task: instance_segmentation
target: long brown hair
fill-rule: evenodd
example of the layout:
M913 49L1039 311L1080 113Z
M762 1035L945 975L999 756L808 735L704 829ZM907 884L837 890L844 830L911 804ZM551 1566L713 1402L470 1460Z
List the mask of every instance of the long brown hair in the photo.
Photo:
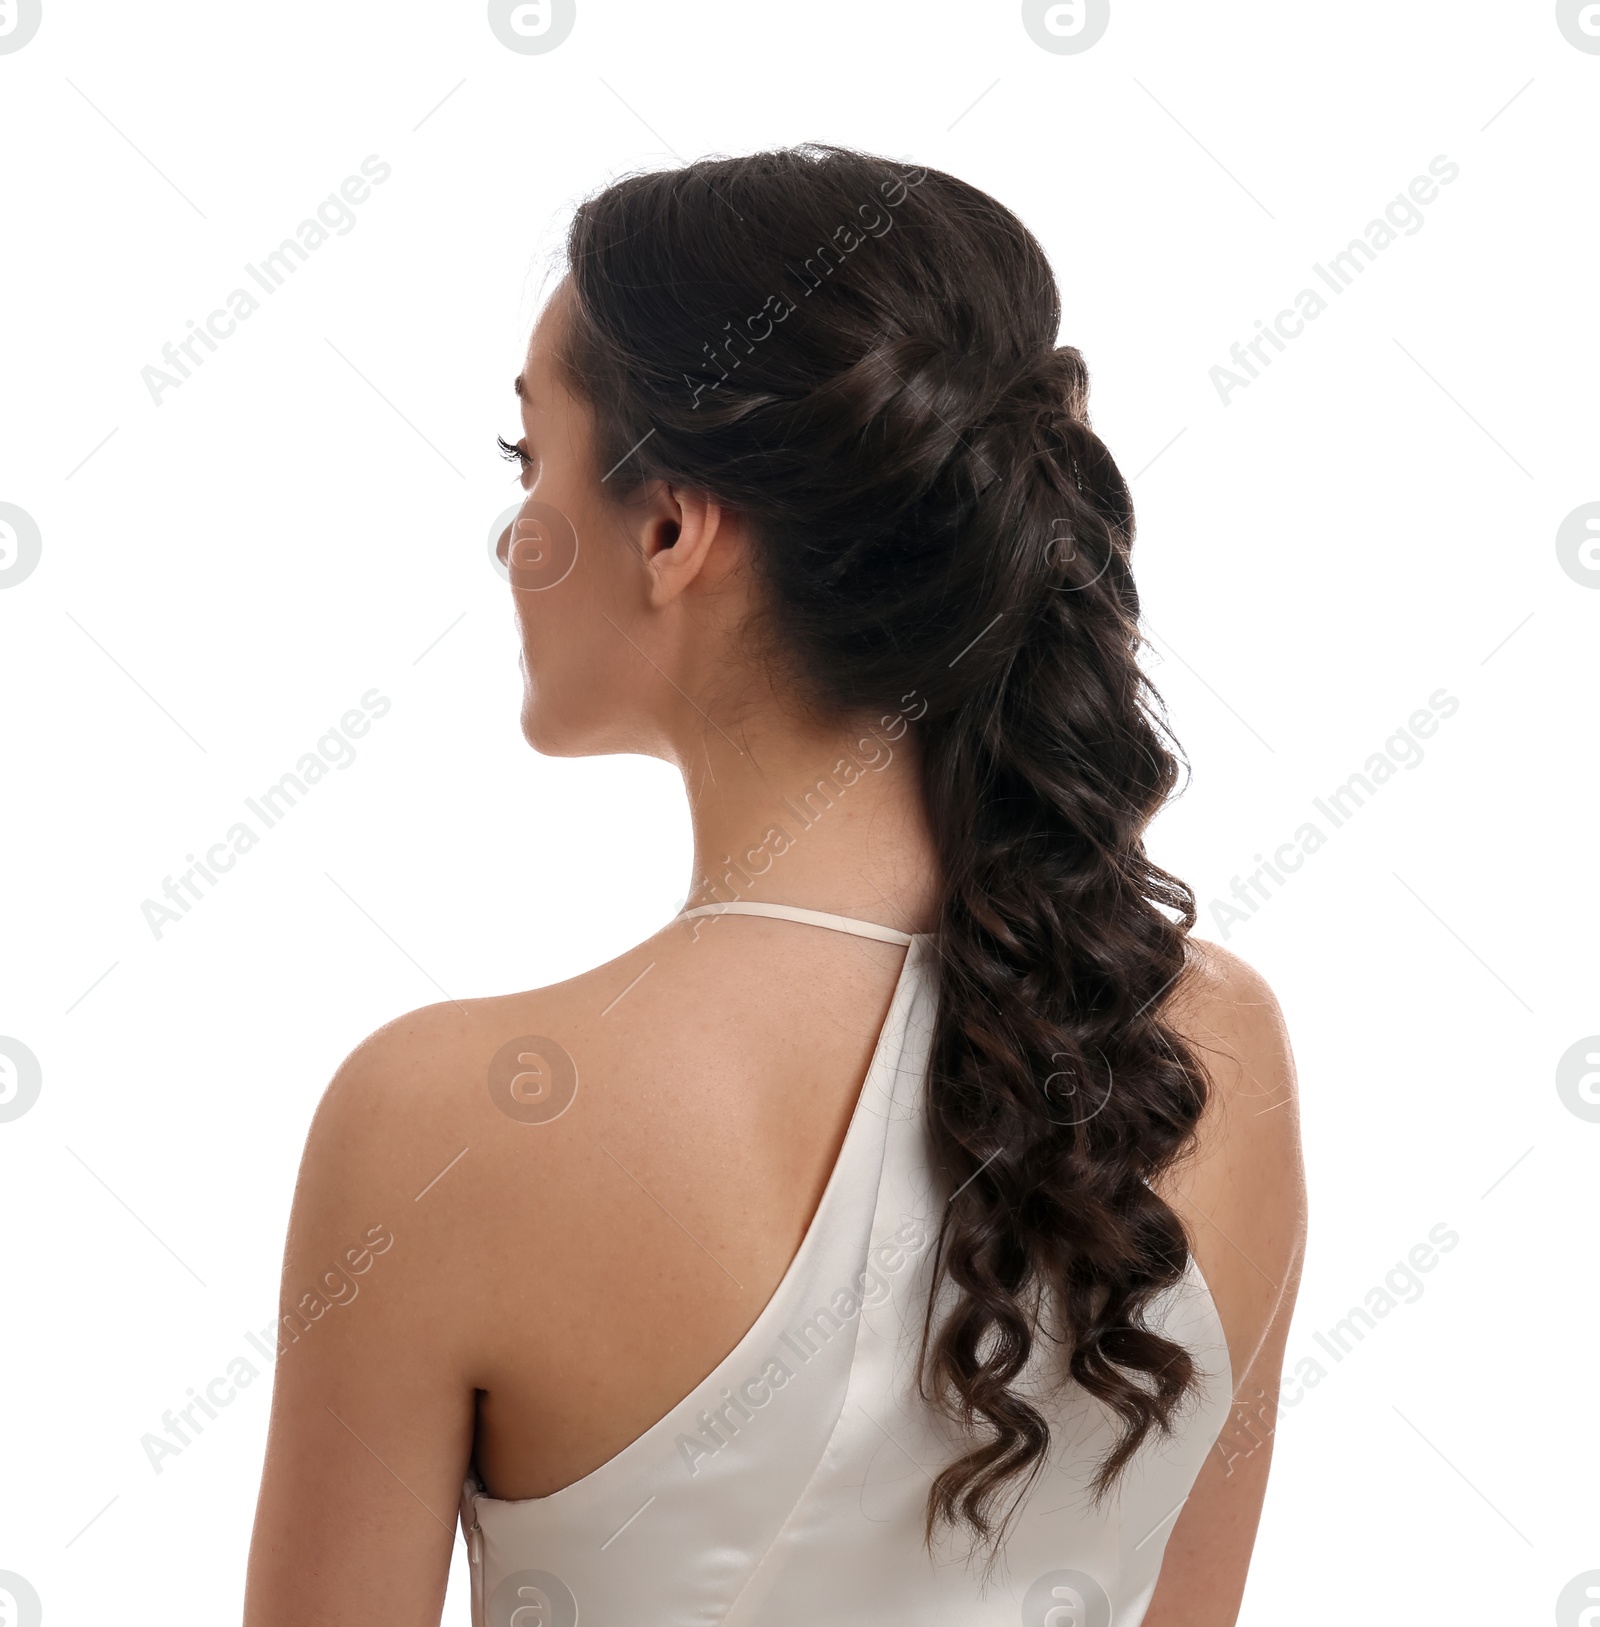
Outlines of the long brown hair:
M599 463L621 491L661 477L706 491L750 517L775 638L814 705L847 717L918 698L925 797L942 857L937 1016L927 1088L930 1136L947 1188L917 1375L925 1398L961 1424L971 1447L936 1477L924 1533L961 1521L994 1546L1047 1457L1050 1424L1016 1385L1040 1339L1064 1339L1069 1376L1113 1413L1120 1428L1091 1485L1102 1499L1152 1431L1167 1432L1199 1376L1187 1350L1145 1326L1146 1310L1185 1271L1189 1246L1178 1215L1147 1183L1185 1151L1207 1099L1207 1077L1160 1003L1183 971L1194 896L1145 855L1143 832L1176 783L1179 758L1140 666L1129 488L1086 417L1087 371L1078 350L1057 343L1061 299L1041 246L1010 210L956 177L834 147L811 145L623 178L579 207L566 244L574 298L565 358L575 386L596 411Z

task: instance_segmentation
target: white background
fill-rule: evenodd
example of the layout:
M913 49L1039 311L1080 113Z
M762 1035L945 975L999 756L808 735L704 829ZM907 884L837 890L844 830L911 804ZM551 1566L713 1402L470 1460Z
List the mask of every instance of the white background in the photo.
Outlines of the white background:
M139 1441L237 1356L273 1317L282 1233L307 1120L334 1066L364 1034L408 1007L569 977L656 930L688 888L688 823L676 777L648 760L543 761L522 745L509 591L487 561L489 526L516 493L491 437L516 430L510 384L574 201L627 169L821 138L952 170L1012 205L1043 240L1064 285L1063 335L1091 364L1095 424L1134 481L1152 667L1195 771L1152 845L1211 909L1440 688L1459 710L1227 943L1263 971L1283 1002L1300 1067L1313 1227L1289 1364L1317 1357L1328 1376L1285 1415L1242 1621L1253 1626L1491 1617L1544 1622L1574 1575L1600 1566L1594 1211L1600 1129L1561 1103L1556 1061L1600 1025L1594 947L1594 650L1600 598L1561 570L1554 541L1562 517L1596 499L1596 111L1600 62L1562 37L1551 4L1115 4L1105 38L1080 56L1040 49L1012 5L581 1L571 37L548 55L513 54L474 5L46 4L38 37L0 60L0 497L38 522L42 562L0 598L5 849L0 1029L38 1055L43 1094L0 1132L0 1223L5 1241L0 1567L30 1580L50 1622L216 1622L236 1615L269 1403L266 1374L157 1475ZM158 941L140 909L374 687L393 701L348 768L333 772ZM271 298L245 275L373 153L393 173ZM1441 153L1461 173L1341 296L1314 274ZM1340 1362L1315 1342L1442 1221L1460 1244ZM1225 406L1207 372L1308 286L1330 307ZM240 286L262 307L156 406L140 372Z

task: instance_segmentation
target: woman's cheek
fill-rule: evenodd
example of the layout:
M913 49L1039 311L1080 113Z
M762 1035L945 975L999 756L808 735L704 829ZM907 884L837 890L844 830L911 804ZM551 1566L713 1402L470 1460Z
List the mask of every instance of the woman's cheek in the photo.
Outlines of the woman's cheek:
M543 593L556 588L569 577L577 560L579 546L576 529L564 511L552 504L530 497L512 523L507 562L512 587L522 593Z

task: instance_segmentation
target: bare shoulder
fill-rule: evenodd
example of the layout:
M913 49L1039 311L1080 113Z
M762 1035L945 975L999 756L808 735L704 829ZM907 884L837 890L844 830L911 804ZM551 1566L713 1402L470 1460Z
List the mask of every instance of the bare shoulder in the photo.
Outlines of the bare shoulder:
M593 1199L610 1170L611 1129L633 1109L674 1017L670 988L660 988L678 943L660 933L614 959L559 983L503 995L442 1001L401 1014L362 1039L337 1068L309 1125L290 1229L343 1233L361 1212L394 1210L420 1243L406 1254L406 1291L455 1301L485 1290L485 1274L504 1266L513 1239L539 1237L547 1247L516 1263L519 1271L550 1269L550 1257L585 1237ZM461 1316L462 1337L482 1318ZM692 1016L694 1003L677 1001Z
M1211 1090L1191 1151L1152 1184L1180 1214L1221 1322L1230 1354L1233 1407L1203 1464L1167 1544L1157 1588L1145 1618L1148 1627L1231 1627L1236 1621L1267 1485L1282 1364L1304 1258L1307 1220L1295 1066L1280 1005L1262 976L1238 957L1210 942L1189 939L1189 967L1164 1012L1206 1070Z
M1238 955L1208 940L1188 939L1188 964L1167 1008L1167 1017L1206 1058L1213 1083L1225 1092L1250 1088L1250 1081L1275 1087L1292 1097L1295 1091L1294 1071L1286 1025L1278 1001L1263 976Z
M309 1128L297 1195L297 1208L334 1201L347 1202L358 1194L395 1201L409 1184L413 1196L428 1162L472 1117L467 1084L474 1043L484 1026L484 1015L473 1001L426 1006L398 1016L360 1041L339 1066L323 1094Z
M454 1208L453 1189L472 1190L473 1171L459 1184L442 1178L459 1154L464 1165L490 1158L509 1126L553 1122L572 1106L577 1092L577 1063L597 1005L622 961L564 983L511 995L440 1002L403 1013L368 1035L345 1057L324 1092L309 1129L296 1207L321 1195L345 1203L358 1191L416 1202L437 1178L437 1201L429 1204L430 1215L442 1222ZM524 1140L523 1151L540 1145Z
M1236 1389L1271 1348L1270 1334L1284 1330L1292 1308L1305 1244L1306 1206L1296 1073L1287 1029L1279 1003L1263 977L1240 957L1213 943L1190 938L1188 967L1164 1014L1189 1045L1207 1073L1211 1094L1190 1152L1153 1184L1181 1214L1228 1338Z
M532 994L438 1004L405 1013L362 1040L335 1071L309 1128L290 1218L281 1280L272 1418L251 1562L248 1621L436 1620L450 1563L451 1516L471 1455L483 1356L481 1326L501 1251L527 1242L513 1280L526 1281L544 1258L539 1243L565 1220L560 1185L547 1176L568 1166L573 1142L529 1128L498 1106L490 1085L501 1060L507 1101L552 1118L563 1077L549 1035L562 1031L573 997L560 987Z
M1290 1040L1280 1004L1262 975L1231 951L1202 939L1188 940L1189 963L1163 1013L1191 1047L1207 1073L1212 1095L1200 1127L1195 1164L1231 1145L1242 1156L1251 1151L1261 1157L1298 1147L1298 1088Z

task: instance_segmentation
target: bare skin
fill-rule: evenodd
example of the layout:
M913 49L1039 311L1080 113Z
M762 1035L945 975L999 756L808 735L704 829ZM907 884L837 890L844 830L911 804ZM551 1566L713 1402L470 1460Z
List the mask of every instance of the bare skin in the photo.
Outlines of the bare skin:
M250 1561L245 1627L435 1627L440 1618L461 1483L474 1459L493 1497L546 1496L598 1467L664 1415L733 1349L777 1287L806 1232L836 1158L902 963L900 948L770 919L725 917L695 931L674 924L613 962L545 990L422 1008L364 1040L331 1082L309 1136L290 1225L280 1309L299 1334L278 1359L269 1447ZM539 321L519 381L528 519L567 515L580 542L571 572L549 587L512 586L524 652L523 734L545 753L646 752L681 768L693 816L697 879L742 862L741 894L926 931L936 911L937 864L917 785L913 732L807 719L741 636L757 603L740 519L699 493L658 484L632 504L616 504L594 474L588 410L565 390L553 357L565 311L562 289ZM1271 1412L1303 1247L1305 1216L1292 1062L1276 1005L1261 979L1225 951L1206 948L1174 1001L1174 1019L1205 1050L1217 1087L1196 1155L1161 1186L1184 1216L1227 1333L1238 1395ZM1228 1627L1235 1619L1264 1489L1270 1443L1244 1451L1225 1434L1177 1522L1147 1627ZM568 1108L546 1123L502 1112L485 1085L490 1058L524 1035L547 1036L571 1058L579 1083ZM793 845L753 873L783 797L794 798L844 757L865 770ZM328 1278L316 1318L294 1315L328 1269L342 1265L356 1293ZM542 528L516 540L535 582ZM394 1239L380 1254L359 1249L374 1227Z

